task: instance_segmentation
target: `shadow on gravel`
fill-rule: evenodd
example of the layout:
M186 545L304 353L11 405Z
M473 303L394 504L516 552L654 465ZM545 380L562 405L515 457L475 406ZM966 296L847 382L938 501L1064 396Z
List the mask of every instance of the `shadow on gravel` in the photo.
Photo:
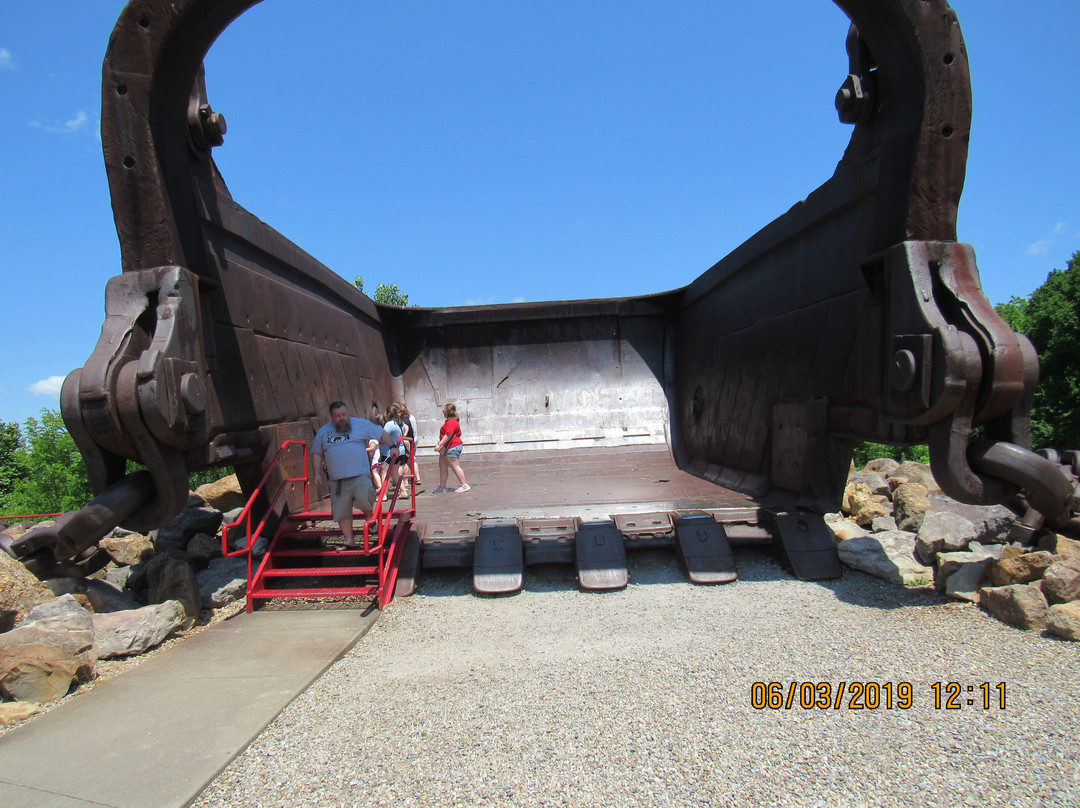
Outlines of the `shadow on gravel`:
M855 605L884 609L934 606L956 602L935 592L932 586L906 588L845 567L841 579L799 582L803 586L822 588L831 591L838 600ZM686 579L674 550L638 550L628 554L628 568L631 586L678 584L695 587ZM473 590L471 569L463 568L440 568L421 572L418 581L418 594L429 597L451 597L470 596L490 598L513 597L516 593L501 595L477 595ZM737 547L733 548L739 579L723 587L737 586L741 583L777 581L796 581L774 559L768 547ZM535 593L560 592L578 589L574 567L567 564L527 565L524 570L523 591ZM605 592L591 592L582 590L583 595L602 597Z

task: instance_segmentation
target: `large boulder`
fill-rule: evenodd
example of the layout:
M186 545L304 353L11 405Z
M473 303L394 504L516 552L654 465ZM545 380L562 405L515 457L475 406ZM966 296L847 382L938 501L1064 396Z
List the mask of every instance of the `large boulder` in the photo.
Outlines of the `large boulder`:
M915 534L900 531L880 533L838 542L837 547L840 560L848 566L897 584L912 586L929 583L933 577L933 570L918 563L914 556Z
M198 487L194 493L201 496L207 505L222 512L226 512L236 508L243 508L246 504L247 498L242 491L236 475L232 474L215 481Z
M916 552L919 559L926 564L932 564L938 553L963 551L968 545L977 538L976 528L968 519L952 513L932 510L925 513L917 531Z
M204 608L216 608L227 605L245 596L247 584L247 561L242 558L217 558L210 562L209 566L196 575L202 602Z
M22 701L4 702L0 703L0 726L6 726L18 723L33 715L40 713L41 709L38 704Z
M896 521L901 531L917 532L926 513L931 507L927 487L917 482L905 482L897 487L894 492L893 499Z
M957 599L978 603L980 590L987 578L989 567L995 560L995 552L973 541L965 552L940 553L937 557L937 565L934 579L937 590ZM1001 549L995 547L999 555Z
M13 614L8 618L11 623L16 623L24 619L29 611L35 606L54 599L55 595L46 585L26 569L22 563L0 549L0 613L9 612Z
M246 544L246 524L241 524L232 528L228 534L228 542L230 550L242 549ZM223 513L223 525L227 525L231 524L239 519L242 512L242 508L235 508L231 510Z
M940 493L941 489L934 478L929 465L912 461L905 461L887 476L890 484L894 489L906 483L916 483L921 485L929 492Z
M97 579L87 579L85 583L85 594L92 605L94 613L107 613L140 608L145 604L139 601L132 592L107 580Z
M1080 599L1080 561L1070 559L1056 562L1046 569L1040 585L1041 590L1050 604L1058 604L1071 602Z
M213 559L222 557L221 540L219 536L202 533L198 533L189 541L186 551L189 559L198 559L203 566Z
M151 533L155 548L159 553L170 550L185 550L189 541L198 533L216 534L222 522L222 512L206 505L200 496L192 496L187 506L165 526Z
M980 590L980 605L1000 620L1018 628L1040 630L1046 628L1046 616L1049 606L1039 587L1028 584L1014 584L1005 586L989 587Z
M161 603L171 600L179 601L183 605L188 619L184 628L190 628L199 617L201 606L201 598L195 572L183 553L171 551L155 556L149 563L147 570L148 594L147 600L151 604Z
M184 606L177 601L171 600L162 603L131 610L95 615L92 619L95 649L99 659L140 654L159 644L170 634L189 621Z
M83 681L90 679L96 657L93 650L93 633L90 613L81 606L73 595L65 595L33 608L19 626L0 635L0 688L7 699L40 703L64 696L74 680Z
M837 520L827 521L827 525L832 531L838 541L848 540L858 538L865 537L869 535L868 531L851 520L841 518Z
M1080 601L1073 601L1069 603L1052 605L1046 612L1046 626L1050 632L1065 639L1076 641L1080 640Z
M1064 559L1080 562L1080 541L1074 540L1059 534L1048 534L1039 540L1037 549L1049 552Z
M1001 505L984 506L965 504L939 493L929 493L930 511L951 513L963 518L974 524L976 539L983 544L1003 543L1007 541L1010 529L1016 521L1016 515L1009 509Z
M871 532L887 532L899 530L895 517L891 514L886 516L875 517L872 521L870 528Z
M999 587L1015 584L1025 584L1040 579L1048 568L1057 560L1055 556L1044 550L1007 557L1003 557L992 565L989 571L989 577L992 584Z
M862 472L857 472L851 476L851 483L855 485L863 485L874 495L878 495L890 497L892 489L885 476L879 473L871 472L865 470Z
M878 458L868 462L863 469L863 473L877 474L887 478L894 473L900 467L900 463L894 459L890 458Z
M9 700L40 704L61 698L67 694L85 666L77 657L59 646L45 643L28 643L11 646L0 646L0 695ZM82 678L89 678L89 672L84 672Z
M892 506L887 497L883 495L873 493L869 487L861 483L857 483L847 487L845 494L845 509L859 526L866 528L870 526L874 518L891 514Z
M124 566L134 565L147 560L153 556L155 547L153 539L149 536L133 533L123 533L125 534L106 537L99 542L99 546L106 551L117 564Z

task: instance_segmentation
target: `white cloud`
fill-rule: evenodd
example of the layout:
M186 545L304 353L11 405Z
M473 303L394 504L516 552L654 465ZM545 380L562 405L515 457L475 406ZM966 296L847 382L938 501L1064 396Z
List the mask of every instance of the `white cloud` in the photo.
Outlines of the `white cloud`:
M1025 254L1029 256L1045 256L1054 242L1050 239L1044 239L1034 243L1028 247Z
M27 389L36 395L57 398L59 397L62 385L65 377L61 376L51 376L46 379L31 384Z
M86 112L80 110L74 117L60 125L47 124L39 121L31 121L31 125L53 134L64 134L77 132L83 129L89 121L89 117Z
M6 48L0 48L0 69L15 69L14 60L11 52Z
M79 111L74 118L67 121L64 126L67 131L77 131L82 129L88 121L88 115L83 111Z
M1045 256L1054 245L1058 237L1065 235L1068 231L1068 224L1065 222L1059 222L1051 229L1047 238L1041 239L1035 242L1028 247L1025 254L1029 256Z

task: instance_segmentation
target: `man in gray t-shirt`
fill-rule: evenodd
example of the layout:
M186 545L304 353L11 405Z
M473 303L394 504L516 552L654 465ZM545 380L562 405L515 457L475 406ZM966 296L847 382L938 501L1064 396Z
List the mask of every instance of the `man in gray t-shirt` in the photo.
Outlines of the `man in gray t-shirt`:
M353 513L355 509L369 514L374 507L376 494L370 475L370 463L367 449L369 440L376 440L396 451L389 436L385 434L383 428L368 420L350 417L347 406L342 401L334 401L330 407L331 421L319 429L314 438L311 451L311 475L317 488L322 485L324 469L328 474L333 519L337 521L342 532L345 548L353 549Z

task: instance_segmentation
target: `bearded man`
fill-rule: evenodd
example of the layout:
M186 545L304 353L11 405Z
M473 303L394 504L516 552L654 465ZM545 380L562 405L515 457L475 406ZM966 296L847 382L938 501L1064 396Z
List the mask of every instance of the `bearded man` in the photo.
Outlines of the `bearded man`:
M393 455L398 449L383 428L366 419L350 417L346 403L336 400L330 406L330 422L319 429L314 438L311 453L311 475L317 487L322 485L325 470L329 481L332 517L339 524L343 537L343 549L356 549L358 545L353 543L353 515L355 510L362 511L365 517L374 509L376 494L372 481L368 447L368 441L376 440L390 448Z

